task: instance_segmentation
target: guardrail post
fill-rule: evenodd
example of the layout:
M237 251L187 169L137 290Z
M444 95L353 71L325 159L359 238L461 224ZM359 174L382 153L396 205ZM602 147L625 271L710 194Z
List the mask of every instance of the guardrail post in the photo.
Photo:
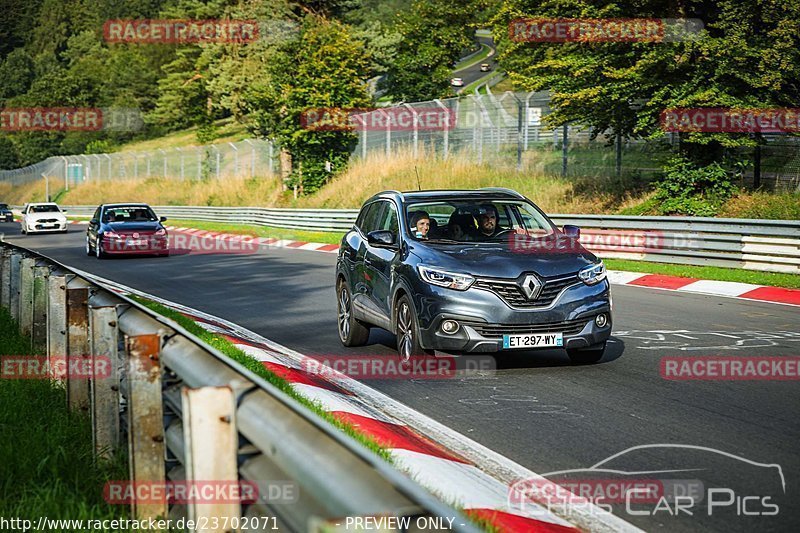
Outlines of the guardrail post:
M11 251L5 248L0 248L0 306L9 309L10 295L10 261Z
M131 482L136 484L144 482L163 483L165 479L165 435L163 421L162 387L160 357L160 334L146 334L135 336L127 336L125 342L127 357L128 401L128 436L130 475ZM166 517L168 509L167 501L140 504L133 500L131 509L134 517L140 520L162 516Z
M32 331L33 317L33 272L36 260L34 257L23 257L21 263L19 278L19 316L18 321L20 332L23 336L30 336Z
M238 434L235 418L235 398L231 387L204 387L196 389L185 387L182 390L182 414L185 456L186 481L190 484L212 481L216 484L226 483L232 485L238 483L238 469L237 458ZM241 516L241 502L222 502L206 503L188 502L188 517L196 523L213 523L210 519L217 517L221 523L231 523L236 518Z
M117 310L115 306L89 307L90 351L92 359L92 376L90 393L92 412L93 442L95 457L110 458L118 448L120 435L119 410L119 384L120 372L118 354L118 333Z
M47 353L50 368L55 368L59 359L65 359L67 354L67 342L66 295L67 275L51 273L48 279L47 290L48 294L47 301Z
M38 261L35 265L33 271L33 288L32 333L32 344L34 348L41 349L47 347L47 289L48 279L50 272L50 268L45 261Z
M68 405L71 410L81 409L85 410L89 409L89 379L84 375L73 375L73 371L77 368L85 368L89 353L88 322L88 308L89 290L84 281L76 277L68 283L66 292L67 312L67 340L66 383ZM80 361L79 365L74 363Z
M10 257L10 264L9 297L9 304L8 308L13 319L18 322L19 320L19 304L20 300L19 295L20 271L22 258L22 255L12 250Z

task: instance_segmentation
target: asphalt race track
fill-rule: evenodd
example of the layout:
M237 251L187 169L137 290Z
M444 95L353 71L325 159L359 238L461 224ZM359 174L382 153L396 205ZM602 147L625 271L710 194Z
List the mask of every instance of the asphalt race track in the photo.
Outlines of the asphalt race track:
M709 488L716 488L713 511L705 503L674 517L674 506L632 505L641 515L628 514L623 503L614 506L615 513L643 529L670 531L800 531L799 477L800 471L799 381L671 381L660 377L660 359L665 356L800 356L800 311L798 307L614 285L614 335L606 356L598 365L572 366L562 351L516 352L489 359L499 368L455 379L370 381L370 385L540 474L570 469L585 469L632 447L651 444L685 444L714 450L662 447L632 450L604 466L629 473L629 478L644 478L643 472L681 470L668 478L701 481L706 500ZM376 354L394 358L393 336L374 329L368 347L347 350L338 341L333 283L335 254L289 249L264 249L256 255L183 255L164 258L97 259L84 255L85 226L71 226L68 235L20 236L17 224L0 224L7 241L32 248L61 262L237 323L270 339L307 354L335 355ZM587 474L576 473L570 479L586 479Z

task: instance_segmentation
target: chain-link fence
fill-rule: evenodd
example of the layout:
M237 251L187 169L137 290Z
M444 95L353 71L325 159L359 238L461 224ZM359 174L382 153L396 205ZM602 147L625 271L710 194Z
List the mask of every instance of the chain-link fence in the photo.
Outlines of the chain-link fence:
M278 170L278 154L273 144L269 140L249 139L235 143L222 143L200 146L154 149L155 150L51 157L33 165L15 170L0 170L0 180L19 185L45 178L52 183L53 190L71 187L88 182L132 179L161 178L189 180L261 177L273 176Z
M412 153L416 157L456 158L479 163L516 164L517 168L533 174L591 178L610 178L621 177L649 180L661 174L661 168L668 158L676 153L678 134L669 133L657 140L625 139L576 125L548 128L544 119L551 112L549 92L516 93L508 92L495 94L489 92L462 97L405 104L352 114L350 118L359 140L353 155L356 159L375 154L395 155ZM158 177L186 180L216 178L273 176L280 171L278 148L268 140L251 139L236 143L223 143L194 147L156 149L151 151L52 157L29 167L0 172L0 180L20 184L47 177L63 180L65 188L92 180L110 180ZM800 137L785 135L764 135L764 146L741 153L752 162L744 172L742 185L784 190L800 190Z
M546 126L544 119L551 111L549 92L516 93L508 92L494 94L487 90L487 94L474 94L465 97L414 103L353 115L353 123L360 140L353 156L363 158L372 153L385 153L388 158L395 154L411 152L418 156L455 157L476 162L515 163L519 169L538 175L558 175L568 177L630 177L648 180L660 175L663 164L677 151L678 133L667 133L659 139L629 139L573 124L553 129ZM752 162L744 172L743 185L763 185L770 188L796 190L800 185L800 138L786 135L764 135L766 143L761 149L743 149L742 155ZM430 120L437 115L448 120Z

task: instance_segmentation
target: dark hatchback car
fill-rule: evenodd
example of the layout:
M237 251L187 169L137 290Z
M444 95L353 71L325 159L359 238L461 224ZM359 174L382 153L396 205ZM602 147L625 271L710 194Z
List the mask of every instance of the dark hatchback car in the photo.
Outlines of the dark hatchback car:
M13 222L13 213L8 205L0 202L0 222Z
M94 213L87 229L86 244L86 253L101 258L114 254L119 255L148 255L165 256L169 255L169 244L167 231L162 222L167 221L166 217L159 218L147 204L105 204L99 206Z
M602 358L611 330L611 298L604 264L578 243L579 229L571 225L559 230L541 210L519 193L508 189L493 188L470 191L449 191L381 192L364 203L353 228L343 237L337 262L336 279L339 336L346 347L366 344L370 327L376 326L395 333L401 360L438 350L453 352L493 352L516 349L565 348L574 362L595 362Z

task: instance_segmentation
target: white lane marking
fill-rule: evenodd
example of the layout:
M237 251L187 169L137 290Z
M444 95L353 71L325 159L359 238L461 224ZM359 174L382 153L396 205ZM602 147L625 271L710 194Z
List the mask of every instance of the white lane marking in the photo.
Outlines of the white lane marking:
M344 412L377 420L381 422L394 424L400 426L405 426L401 422L386 415L378 410L373 408L358 398L320 387L301 383L291 383L298 393L313 401L318 402L323 409L330 412Z
M610 270L606 272L610 283L615 284L620 284L624 285L650 274L645 273L641 273L622 271L618 271Z
M708 294L717 295L738 296L762 286L759 285L735 282L730 282L707 280L699 280L677 289L679 291Z

